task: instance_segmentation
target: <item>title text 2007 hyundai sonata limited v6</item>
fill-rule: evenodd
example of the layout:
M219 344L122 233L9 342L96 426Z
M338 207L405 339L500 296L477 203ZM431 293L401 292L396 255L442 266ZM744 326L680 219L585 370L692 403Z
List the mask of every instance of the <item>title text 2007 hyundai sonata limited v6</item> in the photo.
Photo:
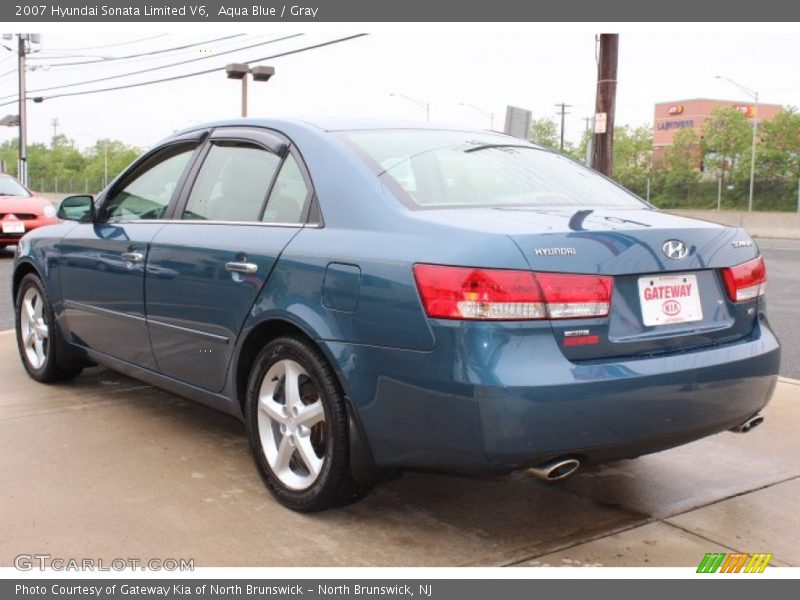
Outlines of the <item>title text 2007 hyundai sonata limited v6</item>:
M86 364L98 363L234 415L245 421L257 466L269 490L288 507L305 512L357 500L382 474L404 468L501 472L527 468L544 479L565 478L583 463L598 463L658 451L725 430L746 430L757 424L776 383L781 349L765 317L765 267L756 245L742 230L662 213L600 175L556 153L501 134L381 123L318 123L290 120L239 120L202 125L170 137L136 161L96 198L74 196L60 204L62 223L28 233L18 247L13 280L19 349L26 370L37 381L50 382L76 375Z

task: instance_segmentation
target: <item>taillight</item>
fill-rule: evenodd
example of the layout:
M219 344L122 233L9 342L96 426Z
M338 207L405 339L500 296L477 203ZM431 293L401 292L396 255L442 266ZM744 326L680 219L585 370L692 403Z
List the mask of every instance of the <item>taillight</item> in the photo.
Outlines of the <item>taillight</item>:
M766 268L763 258L760 256L750 261L733 267L721 269L723 279L729 298L734 302L743 302L752 300L764 295L766 290Z
M414 265L414 274L427 315L433 318L483 320L517 320L577 318L606 316L609 311L613 278L604 276L563 274L420 264Z

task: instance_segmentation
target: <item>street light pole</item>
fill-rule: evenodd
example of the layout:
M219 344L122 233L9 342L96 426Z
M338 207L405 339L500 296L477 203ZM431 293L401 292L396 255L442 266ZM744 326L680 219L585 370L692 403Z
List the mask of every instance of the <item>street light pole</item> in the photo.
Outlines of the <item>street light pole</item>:
M753 90L727 77L717 75L716 79L723 79L735 86L754 100L754 113L752 123L751 167L750 172L749 194L748 205L748 212L752 212L753 208L754 186L754 180L758 119L759 97L758 91Z
M421 101L400 93L390 93L390 96L395 97L399 97L404 99L422 108L426 111L426 122L430 122L430 101Z
M18 179L24 186L28 186L27 153L27 126L26 103L26 50L27 34L18 34L18 53L19 119L19 144Z
M274 74L274 68L269 66L259 66L251 67L247 64L239 63L232 63L225 67L226 73L229 79L241 79L241 117L247 117L248 111L248 76L252 75L254 81L260 81L267 82Z
M494 131L494 113L489 111L484 110L479 107L472 104L463 102L459 102L459 106L465 106L471 108L489 118L490 124L490 130Z

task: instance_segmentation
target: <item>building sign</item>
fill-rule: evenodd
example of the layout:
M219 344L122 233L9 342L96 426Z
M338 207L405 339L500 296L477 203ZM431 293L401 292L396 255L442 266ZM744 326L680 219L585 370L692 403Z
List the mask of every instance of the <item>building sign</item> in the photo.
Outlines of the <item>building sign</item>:
M662 131L669 131L675 129L691 128L694 127L694 119L683 119L681 120L665 120L659 121L656 125L656 129Z
M755 116L755 109L753 106L741 105L734 105L733 108L737 110L747 118L751 118Z
M684 107L681 105L673 105L668 108L668 113L671 115L678 115L683 113Z

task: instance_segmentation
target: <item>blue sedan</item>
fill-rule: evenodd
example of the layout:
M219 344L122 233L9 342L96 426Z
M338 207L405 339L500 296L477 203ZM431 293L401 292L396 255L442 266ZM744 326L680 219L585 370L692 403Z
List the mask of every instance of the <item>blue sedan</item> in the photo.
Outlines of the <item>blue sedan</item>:
M72 196L60 204L61 223L29 232L19 243L13 277L18 346L25 369L37 381L48 383L76 376L86 365L99 364L235 416L245 422L255 462L268 490L282 503L297 511L315 511L352 502L383 478L407 468L503 473L522 468L545 480L564 479L582 466L655 452L726 430L746 431L758 424L776 385L781 349L765 315L766 268L756 245L743 230L662 213L604 177L555 152L501 134L391 123L312 123L296 120L236 120L197 126L166 139L137 160L97 197Z

